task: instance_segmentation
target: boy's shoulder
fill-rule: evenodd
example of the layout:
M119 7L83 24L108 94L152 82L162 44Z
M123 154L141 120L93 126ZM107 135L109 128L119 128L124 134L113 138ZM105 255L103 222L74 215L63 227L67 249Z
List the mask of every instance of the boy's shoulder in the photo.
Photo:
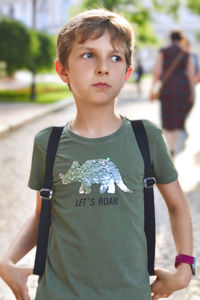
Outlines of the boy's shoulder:
M159 127L159 126L152 122L146 119L141 119L142 122L145 128L146 132L148 136L151 135L160 135L162 134L162 130ZM130 120L128 119L126 119L126 122L130 122Z
M162 131L157 124L154 123L146 119L140 119L140 122L141 120L143 124L147 135L148 139L155 138L155 136L159 136L158 137L162 136ZM129 128L130 131L131 125L130 121L137 121L137 119L135 120L130 120L129 118L123 117L124 121L126 125L126 128Z
M156 142L163 140L162 134L163 134L161 129L160 129L158 125L146 119L140 119L142 122L144 126L145 130L150 146ZM124 117L127 126L126 127L128 131L132 130L130 121L138 121L136 120L130 120L130 119L125 117L125 119Z
M161 134L162 132L162 131L156 123L155 125L155 123L145 119L142 120L142 121L147 132L148 131L154 133Z
M35 139L35 146L40 149L46 152L49 139L53 126L46 128L42 130L37 133L36 132Z
M156 142L154 141L158 140L162 139L162 130L154 123L148 120L142 120L145 128L148 139L148 140L150 144Z

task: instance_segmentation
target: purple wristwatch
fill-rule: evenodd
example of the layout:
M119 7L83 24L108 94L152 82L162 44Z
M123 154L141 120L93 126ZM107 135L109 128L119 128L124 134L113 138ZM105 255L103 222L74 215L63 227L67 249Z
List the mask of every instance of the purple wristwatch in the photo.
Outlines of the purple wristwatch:
M175 268L177 268L181 263L185 263L190 264L193 276L194 274L195 276L195 274L196 258L192 256L181 254L180 254L176 256L175 261Z

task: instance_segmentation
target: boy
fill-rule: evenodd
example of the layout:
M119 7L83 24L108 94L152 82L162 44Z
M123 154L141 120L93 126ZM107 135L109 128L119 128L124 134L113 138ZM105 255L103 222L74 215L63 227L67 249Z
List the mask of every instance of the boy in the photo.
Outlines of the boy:
M144 233L143 188L144 165L129 121L113 112L115 99L131 73L131 67L133 44L133 36L130 24L123 18L114 13L102 9L87 11L75 17L66 24L60 32L58 38L58 59L55 66L60 77L71 89L77 108L76 118L64 128L57 151L53 175L53 187L54 195L52 217L45 273L40 279L36 297L37 300L73 300L77 299L88 300L151 300L151 293L154 300L167 296L176 290L183 288L189 283L192 274L189 264L181 263L175 272L156 270L157 279L150 288L147 267L146 241ZM177 174L167 153L160 131L149 122L144 121L149 141L154 175L168 207L176 246L178 254L192 255L192 229L189 209L177 180ZM22 269L15 265L36 243L41 201L37 191L37 203L35 212L20 232L14 243L1 261L0 274L13 291L17 299L29 300L26 283L28 276L32 273L32 269ZM36 135L29 186L38 191L42 188L47 144L51 128L47 128ZM121 183L115 183L116 175L121 178ZM104 183L99 181L104 177Z

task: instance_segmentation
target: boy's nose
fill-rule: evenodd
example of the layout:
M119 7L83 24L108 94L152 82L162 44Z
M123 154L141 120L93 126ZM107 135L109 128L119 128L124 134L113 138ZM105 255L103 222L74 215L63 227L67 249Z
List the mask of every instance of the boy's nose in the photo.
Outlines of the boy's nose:
M97 66L96 69L96 73L99 75L108 75L109 73L108 66L106 62L102 60L100 61L99 61Z

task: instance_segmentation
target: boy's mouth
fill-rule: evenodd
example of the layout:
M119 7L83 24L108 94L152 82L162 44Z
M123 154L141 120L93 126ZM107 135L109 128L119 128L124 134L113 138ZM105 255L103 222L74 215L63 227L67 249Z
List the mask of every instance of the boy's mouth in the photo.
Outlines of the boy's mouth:
M99 88L109 88L110 86L110 85L104 82L99 82L92 85L93 86Z

